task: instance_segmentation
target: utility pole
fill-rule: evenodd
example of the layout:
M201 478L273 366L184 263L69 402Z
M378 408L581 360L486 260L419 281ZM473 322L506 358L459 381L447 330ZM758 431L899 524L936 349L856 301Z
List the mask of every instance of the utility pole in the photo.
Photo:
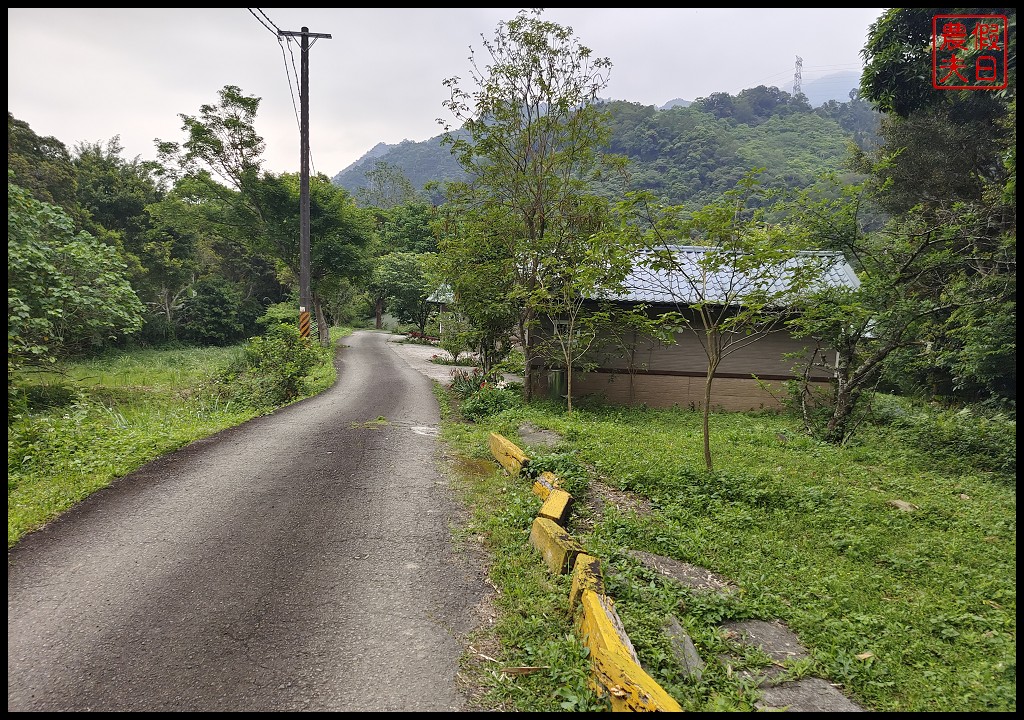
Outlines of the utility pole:
M310 285L310 209L309 176L308 59L309 39L331 38L331 34L310 33L307 27L302 27L301 32L289 31L278 31L279 37L301 37L300 120L300 291L299 324L301 337L308 338L310 329L310 309L312 305Z

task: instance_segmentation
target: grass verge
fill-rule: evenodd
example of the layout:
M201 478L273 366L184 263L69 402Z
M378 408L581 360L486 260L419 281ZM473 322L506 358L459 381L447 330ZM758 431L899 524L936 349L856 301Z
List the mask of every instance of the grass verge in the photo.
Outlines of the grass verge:
M9 404L8 431L8 548L26 534L39 528L96 491L154 459L198 439L240 424L266 411L227 399L216 381L229 367L237 366L243 353L241 346L225 348L197 348L174 350L144 350L69 364L62 373L32 373L17 378L16 390ZM318 364L308 375L300 399L317 394L333 384L337 374L330 360ZM352 332L347 328L333 328L332 341Z
M752 711L763 693L745 674L770 664L763 652L738 652L721 626L729 620L779 619L798 635L811 657L780 668L792 678L813 675L831 681L860 706L876 711L1015 711L1015 473L990 471L991 457L951 453L947 448L912 442L914 436L892 423L865 427L852 444L838 448L807 437L793 417L764 413L715 414L711 423L716 472L704 471L700 414L691 411L595 408L567 415L559 407L541 404L511 409L468 422L458 413L458 400L439 390L446 408L442 436L460 460L468 502L475 510L473 531L485 536L496 561L490 576L498 591L499 616L493 641L495 666L537 668L524 676L493 672L477 675L490 699L523 710L598 709L601 705L580 679L589 662L577 642L567 609L568 579L549 576L528 542L529 528L539 504L525 479L505 477L488 453L487 434L497 431L527 449L536 464L563 477L576 503L568 531L605 564L607 587L645 669L688 711ZM631 551L653 553L709 569L734 583L740 591L722 596L689 590L642 564ZM700 679L684 674L661 627L671 615L681 621L707 665ZM554 448L525 446L518 433L525 424L557 432L563 440Z

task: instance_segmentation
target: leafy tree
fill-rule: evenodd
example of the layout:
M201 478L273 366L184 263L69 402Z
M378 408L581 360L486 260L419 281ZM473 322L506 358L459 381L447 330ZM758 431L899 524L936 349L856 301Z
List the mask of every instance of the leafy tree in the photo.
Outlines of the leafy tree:
M62 357L83 352L109 341L136 332L141 326L142 305L128 282L124 264L115 250L83 232L75 233L73 221L61 207L36 200L29 192L12 182L13 174L9 169L8 200L8 251L9 263L8 286L8 357L9 387L14 372L26 365L53 362Z
M244 276L231 279L239 283L248 282L242 298L272 297L269 289L259 292L269 274L287 282L296 283L299 275L300 191L298 174L275 175L260 172L265 141L253 129L260 98L245 95L237 86L223 87L218 105L202 105L199 117L181 115L187 138L184 143L159 142L161 156L172 168L172 174L189 183L198 205L205 209L218 256L233 257ZM367 273L364 251L373 233L372 220L367 212L359 210L345 191L332 185L325 175L310 177L310 287L314 313L322 345L329 342L329 326L322 299L336 295L344 283Z
M393 313L400 321L415 323L421 336L426 334L426 326L434 307L427 301L434 289L427 273L427 268L432 258L432 254L420 254L401 252L395 252L386 255L379 259L374 274L375 282L386 288L387 303Z
M491 232L510 219L499 211L489 214L485 212L469 213L463 211L462 203L449 203L441 208L435 223L441 238L440 249L428 271L435 277L434 284L450 297L448 313L442 315L442 344L448 339L476 350L486 374L510 352L514 329L520 316L518 306L509 300L514 294L516 273L501 232Z
M347 192L334 186L324 174L310 177L309 189L310 207L310 288L321 344L329 343L329 325L324 308L324 298L334 296L345 282L364 278L371 271L366 253L374 236L372 215L369 211L358 208ZM285 174L278 177L266 175L260 180L256 194L265 219L264 234L259 247L276 259L288 279L295 281L299 275L301 259L297 240L300 232L299 218L300 180L298 174Z
M584 359L603 331L612 323L614 315L608 309L594 304L596 299L619 290L630 269L633 258L632 247L619 235L605 232L608 220L608 204L602 198L580 197L573 212L563 211L559 217L565 223L562 256L544 258L544 270L538 274L537 289L535 302L539 312L546 320L545 331L550 331L550 338L538 347L566 371L567 412L572 414L574 369Z
M51 136L43 137L37 135L26 122L18 120L9 112L8 122L9 140L8 150L9 164L9 174L13 171L13 182L32 193L38 200L60 206L72 218L79 222L83 219L77 200L77 177L68 149L62 142Z
M863 53L867 63L861 84L861 94L885 114L881 127L882 146L860 162L871 174L871 198L894 216L888 236L900 237L909 231L916 239L913 269L930 268L913 277L918 316L886 359L882 380L904 391L928 392L934 398L1014 406L1015 394L1015 168L1015 9L952 9L902 8L886 10L871 28ZM932 15L937 14L1004 14L1009 18L1010 50L1007 72L1010 87L1000 92L934 91L931 85L931 49ZM895 264L889 285L907 287L901 264ZM887 267L876 262L868 270L877 277L885 276ZM843 237L859 238L852 230ZM899 252L882 257L898 258ZM884 308L889 318L893 308Z
M434 208L427 203L413 201L378 213L378 223L377 227L382 247L387 251L421 253L432 253L437 251L437 240L431 226L434 216Z
M239 315L242 299L236 286L220 276L209 276L198 281L192 286L181 310L183 338L195 344L221 346L237 342L245 337L245 326Z
M158 151L165 170L175 180L183 173L198 175L209 174L225 187L237 191L239 200L250 203L250 209L256 210L250 192L260 172L265 142L256 132L254 125L261 98L245 95L239 87L227 84L218 93L220 100L217 105L207 104L201 105L199 117L179 113L187 139L182 143L157 140Z
M164 193L158 175L159 170L156 163L143 161L138 157L130 161L121 158L123 150L119 137L115 136L106 143L82 143L75 146L73 161L77 179L77 201L88 219L84 228L101 239L110 233L109 243L120 248L130 263L141 265L146 235L150 228L150 219L146 211L147 206L160 200ZM135 271L140 275L145 272L143 266Z
M961 8L888 8L869 28L868 38L861 52L866 64L860 82L860 96L872 102L883 113L906 117L919 110L958 107L965 111L959 116L993 119L1002 113L1000 108L1015 91L1015 8L987 8L983 9ZM994 92L959 91L935 91L932 85L932 40L933 18L936 14L957 15L995 14L1007 16L1010 39L1010 50L1008 58L1008 87L1006 91ZM973 65L973 59L967 54L962 58Z
M470 178L468 183L450 185L449 202L462 203L461 209L478 215L474 224L487 235L471 238L507 256L511 292L505 298L518 311L517 332L526 357L525 394L532 398L536 349L531 330L536 324L541 276L550 267L544 259L561 256L565 239L571 237L565 212L586 189L585 180L596 164L596 149L607 142L607 117L598 104L611 64L607 58L591 58L591 51L576 40L571 29L541 19L542 10L521 11L510 21L499 23L494 39L482 43L489 56L482 68L471 50L471 77L480 90L471 95L461 88L458 77L444 81L451 94L445 104L466 134L454 135L446 125L446 141ZM456 250L457 240L440 251ZM479 219L498 222L484 227Z
M663 330L674 333L689 329L699 341L707 359L703 404L704 459L707 471L714 469L710 443L710 419L713 381L724 358L774 332L781 331L797 310L802 297L821 279L822 263L818 256L800 254L806 247L806 237L796 228L766 223L764 208L754 208L761 192L752 174L719 201L690 214L679 206L661 206L647 193L632 194L620 205L625 232L635 235L634 243L642 250L635 272L667 297L676 310L662 314L658 320ZM687 252L683 247L697 245L702 252Z
M842 250L857 270L862 284L855 290L832 290L822 293L792 325L796 333L822 340L837 353L832 367L836 380L833 408L823 433L827 441L845 443L852 433L852 419L865 394L876 387L886 369L907 349L926 357L930 368L939 368L935 358L941 357L941 328L951 331L950 320L959 316L987 312L999 307L1000 298L1013 297L1014 257L1011 244L995 248L977 240L984 237L994 218L976 205L960 204L928 212L911 212L892 219L883 228L872 231L861 223L860 210L871 203L871 185L845 187L841 195L818 200L808 194L798 202L804 213L800 222L820 246ZM890 372L907 373L911 367L903 364ZM1010 338L1001 338L999 347L1004 348Z
M356 198L363 207L372 207L386 210L415 201L417 197L416 190L400 168L383 160L377 160L372 170L366 172L366 180L368 184L356 193Z

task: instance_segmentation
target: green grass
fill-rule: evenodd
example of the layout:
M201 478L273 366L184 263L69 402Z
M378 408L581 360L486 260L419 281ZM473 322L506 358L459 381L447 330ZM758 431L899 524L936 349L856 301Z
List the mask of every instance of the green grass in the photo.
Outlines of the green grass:
M870 711L1015 711L1016 555L1014 425L978 423L981 433L964 432L962 414L930 425L907 413L903 423L863 427L851 445L836 448L806 436L795 418L771 414L717 414L712 417L713 473L704 472L699 414L682 410L583 409L568 416L558 407L538 402L466 422L454 395L435 385L442 412L442 438L453 453L453 474L473 520L456 532L463 541L482 538L491 555L490 580L496 588L494 621L473 636L461 670L478 687L480 709L534 711L602 711L609 707L589 686L590 663L567 606L569 578L551 575L529 544L529 529L541 502L525 479L505 476L489 453L488 434L495 430L517 443L522 422L557 431L564 439L556 449L532 453L534 466L557 473L576 502L568 530L604 564L606 585L645 669L688 711L752 711L759 691L714 660L733 649L718 630L722 622L749 618L780 619L798 634L812 658L787 668L789 674L825 677ZM255 416L257 411L236 406L209 384L237 358L238 348L129 353L68 367L68 375L25 377L8 411L8 547L89 495L158 456ZM625 551L645 550L705 567L731 579L742 591L727 598L695 594L650 571ZM683 677L659 628L669 613L679 618L708 664L700 682ZM649 512L610 505L598 516L584 500L600 482L623 496L644 501ZM307 394L318 393L335 381L330 362L311 373ZM757 652L747 652L744 661L753 668L766 662ZM904 513L893 502L911 503L916 509Z
M38 529L96 491L154 459L191 442L242 423L263 412L225 399L212 382L220 373L238 360L242 351L239 347L136 351L67 365L63 373L32 373L16 378L17 391L9 404L8 443L8 548L29 532ZM319 366L308 376L305 397L321 392L334 382L335 372L332 362ZM351 330L334 328L333 341Z
M476 511L476 531L487 538L497 560L491 575L504 605L494 644L503 650L498 660L509 665L531 664L544 635L568 653L563 637L573 629L564 604L568 593L564 579L536 576L542 561L528 550L528 530L538 505L525 479L512 480L488 465L487 434L494 430L517 442L521 422L557 431L566 439L556 450L535 454L534 461L564 477L574 498L582 498L597 480L648 504L650 512L610 507L599 518L579 501L568 529L606 567L606 584L645 669L688 711L753 711L759 692L714 659L731 649L718 629L721 622L753 618L782 620L798 635L812 656L788 672L827 678L867 709L878 711L1011 711L1015 709L1015 476L976 469L993 463L912 443L898 428L866 426L848 447L829 446L804 435L796 419L774 414L715 414L712 419L713 474L703 471L700 414L683 410L594 409L567 416L560 409L542 404L504 412L472 424L462 421L450 400L443 435L454 451L478 463L462 475ZM687 590L648 569L625 551L632 549L659 554L708 568L732 580L742 591L732 597L711 597ZM514 679L479 676L493 699L512 703L519 709L552 709L549 698L564 687L555 672ZM682 676L660 627L669 614L678 617L709 664L700 683ZM543 608L543 628L525 614L524 608ZM906 513L890 501L910 503L917 508ZM766 661L754 652L748 661L755 666ZM509 562L524 566L519 572L506 570Z

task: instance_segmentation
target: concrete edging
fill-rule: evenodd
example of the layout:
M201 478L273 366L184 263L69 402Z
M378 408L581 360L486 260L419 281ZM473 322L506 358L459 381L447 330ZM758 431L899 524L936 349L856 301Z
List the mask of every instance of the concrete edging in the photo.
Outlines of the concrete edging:
M542 556L550 572L557 574L573 573L569 601L570 610L578 615L577 624L580 635L589 649L592 662L591 686L600 694L608 696L613 711L639 712L660 711L682 711L681 706L640 666L635 652L615 609L613 600L605 594L600 560L586 553L584 549L564 528L572 506L572 496L561 488L558 477L548 471L534 479L532 491L544 500L531 528L530 543ZM511 475L518 478L529 465L529 458L523 450L499 434L491 432L489 444L493 457Z

